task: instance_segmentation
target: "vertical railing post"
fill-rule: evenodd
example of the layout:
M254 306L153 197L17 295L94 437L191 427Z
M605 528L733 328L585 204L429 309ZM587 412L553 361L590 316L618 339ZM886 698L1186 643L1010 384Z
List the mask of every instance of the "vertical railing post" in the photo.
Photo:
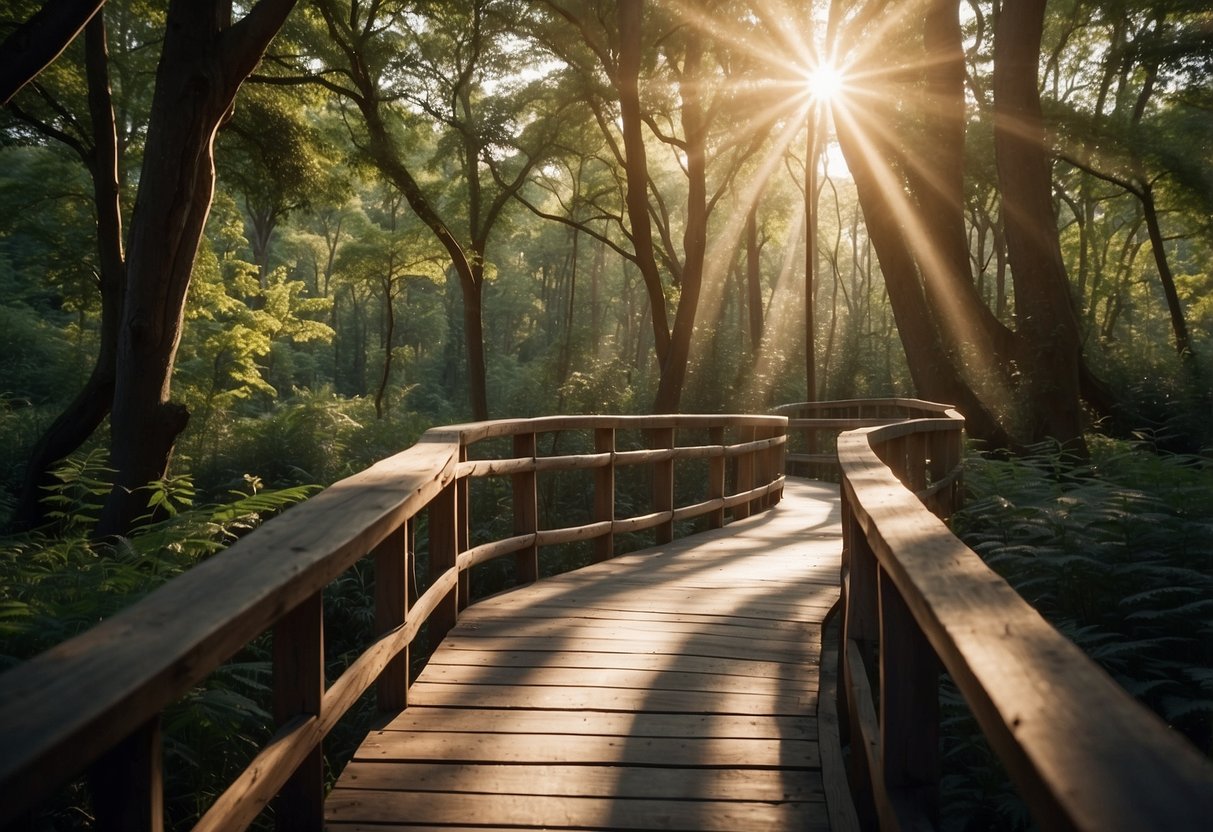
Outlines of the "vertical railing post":
M775 426L770 429L769 437L773 439L784 437L784 442L780 444L773 444L767 451L769 481L773 482L779 479L785 472L786 460L786 437L787 429L785 424L784 426ZM773 507L782 500L782 486L780 489L769 492L765 503L767 508Z
M289 612L274 626L272 644L273 690L272 697L275 724L280 727L298 718L319 717L324 690L323 607L321 592L317 592ZM279 792L275 802L275 827L280 830L323 830L324 768L322 745L317 743Z
M595 453L611 453L611 460L609 464L595 469L594 475L593 522L614 522L615 470L614 454L615 448L615 430L611 428L597 428L594 432ZM614 553L614 530L609 530L604 534L594 539L594 562L600 562L611 558Z
M92 766L89 777L95 818L94 828L103 832L160 832L164 829L162 750L160 717L156 716L108 751Z
M747 451L736 458L736 485L737 493L742 493L750 490L754 487L755 475L754 455L752 451ZM739 443L745 443L755 441L756 429L751 426L742 426L737 429ZM751 503L747 500L733 507L733 521L750 516L751 512Z
M674 505L674 459L672 458L654 463L652 479L652 511L657 512L672 512ZM675 431L674 427L653 429L649 432L650 440L650 447L656 449L668 449L674 447ZM668 519L655 527L655 543L662 544L670 542L673 538L673 518Z
M945 462L945 473L949 473L964 461L964 432L958 425L955 430L944 432ZM957 474L947 492L947 516L949 517L963 506L964 491L963 468Z
M538 530L537 474L533 469L511 475L513 511L513 529L515 535L533 534ZM517 585L521 585L535 582L538 578L538 545L533 542L515 555ZM535 460L537 444L536 436L534 432L515 434L513 438L513 457Z
M454 546L455 558L470 546L470 477L458 477L455 482L455 539ZM457 578L458 592L456 603L458 611L465 609L470 602L470 571L460 571ZM457 458L459 462L464 462L468 459L467 447L461 442Z
M375 570L375 630L380 636L406 624L409 602L409 585L414 542L413 535L414 520L410 518L377 545L373 551ZM377 704L380 711L395 712L406 708L410 666L410 649L407 645L387 666L377 680Z
M891 578L882 569L879 580L880 632L880 709L882 768L885 788L897 820L882 817L882 828L933 828L938 826L940 765L939 736L939 662L929 643Z
M457 514L456 506L458 487L456 482L450 482L429 504L427 513L428 531L429 576L431 583L441 577L450 569L456 568L458 551ZM436 607L428 620L428 643L431 650L435 648L444 636L455 624L458 616L459 582L455 585L447 596Z
M840 490L843 509L843 547L845 558L842 580L843 614L840 646L841 686L845 700L845 716L851 748L848 766L848 778L860 820L870 826L873 820L871 771L878 761L869 758L879 754L878 725L872 724L875 718L871 711L870 671L875 665L879 627L878 598L878 561L854 512L844 476Z
M722 453L709 459L708 499L719 499L723 497L725 492L725 478L726 462ZM721 508L713 509L708 515L708 523L710 528L721 528L724 524L725 512L722 504ZM723 447L725 430L722 425L709 428L709 444Z
M911 492L917 492L925 488L927 484L927 456L929 451L928 434L920 432L914 432L905 437L907 474L905 482Z
M752 457L754 461L755 486L766 486L771 480L771 461L768 449L760 449L752 452ZM768 507L768 494L764 493L750 500L750 513L759 513ZM772 434L771 429L765 426L755 427L755 440L760 441L768 439Z

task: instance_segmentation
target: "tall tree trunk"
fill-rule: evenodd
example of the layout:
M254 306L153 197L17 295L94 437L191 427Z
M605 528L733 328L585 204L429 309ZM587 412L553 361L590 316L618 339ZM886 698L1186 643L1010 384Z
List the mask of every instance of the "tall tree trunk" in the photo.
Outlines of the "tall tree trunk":
M943 344L924 295L914 257L899 224L893 198L885 184L892 181L878 175L874 166L880 163L857 135L858 126L853 116L836 108L835 123L839 145L855 183L869 238L877 256L913 382L919 396L957 406L965 416L969 434L997 448L1011 445L1010 438L994 416L964 380Z
M54 482L49 470L56 462L78 449L97 429L109 413L113 399L117 337L124 292L125 275L118 167L119 162L115 120L109 75L107 38L103 14L96 14L85 28L85 60L89 107L93 142L91 158L86 160L91 175L96 213L101 316L98 353L93 369L83 388L40 438L31 451L14 520L18 528L33 528L44 522L45 514L41 501L45 487Z
M625 200L633 249L648 295L658 365L664 365L671 337L665 303L665 296L653 247L652 228L649 212L647 155L645 149L639 95L639 77L641 58L641 37L643 17L643 0L618 0L617 9L620 41L616 85L620 103L620 117L625 156L626 191Z
M905 164L906 175L918 204L925 235L911 235L926 292L938 326L948 348L959 352L965 364L974 365L981 375L996 367L1006 372L1014 351L1013 334L998 320L981 298L972 279L970 251L964 216L965 94L965 65L958 4L953 0L931 0L923 24L926 88L922 117L927 121L927 140L920 155Z
M1173 274L1168 261L1151 185L1144 180L1139 194L1155 261L1166 300L1175 342L1176 350L1182 359L1189 360L1194 357L1187 325L1176 287Z
M1086 454L1079 390L1081 340L1056 229L1056 219L1051 196L1051 175L1047 156L1037 76L1046 0L1022 0L1003 5L995 23L993 83L996 167L1001 194L1009 263L1015 281L1021 355L1031 406L1029 431L1031 439L1053 438L1081 454Z
M747 215L746 226L746 238L745 296L746 302L749 340L754 363L756 364L761 348L764 327L761 279L761 261L757 219L758 201L754 201Z
M231 4L222 0L172 0L167 13L165 39L157 74L138 194L132 218L127 264L127 288L119 333L113 409L111 415L111 464L116 470L115 483L98 523L99 534L124 534L147 506L138 489L165 475L177 437L187 424L188 410L170 399L172 371L180 338L187 289L214 191L213 139L239 88L294 5L294 0L259 0L238 24L230 25Z
M804 311L806 401L817 401L815 308L817 228L817 199L818 195L816 170L819 153L818 132L824 120L818 117L816 106L811 112L807 129L807 136L804 177L805 252Z
M687 210L683 241L684 257L681 288L668 352L661 364L661 375L653 409L657 413L676 412L679 408L687 373L693 334L702 289L707 237L706 121L701 99L701 81L702 43L697 33L692 29L688 34L680 91L682 99L681 117L685 139L685 151L688 182Z

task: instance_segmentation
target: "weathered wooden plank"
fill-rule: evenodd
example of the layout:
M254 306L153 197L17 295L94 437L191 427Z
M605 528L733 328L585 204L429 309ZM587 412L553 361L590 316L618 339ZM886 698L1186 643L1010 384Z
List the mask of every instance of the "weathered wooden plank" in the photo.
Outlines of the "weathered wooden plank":
M435 730L449 732L480 731L490 730L498 733L547 734L583 734L599 736L800 739L816 738L815 721L802 718L764 715L680 714L649 713L639 714L599 712L543 710L512 710L505 714L497 710L460 708L456 709L411 706L394 718L382 731L412 731Z
M723 675L733 677L775 679L811 684L817 677L817 654L812 644L807 652L811 660L803 663L769 662L681 655L579 652L567 650L531 651L489 651L457 650L443 651L431 659L427 669L449 666L540 667L554 665L562 668L664 670Z
M340 790L329 799L329 822L393 823L407 817L409 825L469 824L482 820L504 826L520 826L524 828L699 831L735 832L742 829L787 829L824 830L828 828L823 804L812 802L671 801L517 795L420 793Z
M682 767L810 769L819 767L820 759L816 741L785 739L654 737L604 737L596 735L411 732L373 732L360 747L354 759L364 761L420 761L443 762L585 764Z
M817 628L811 624L775 618L739 615L731 615L724 611L699 613L637 609L584 608L577 605L549 604L529 605L512 613L496 608L485 611L473 606L463 617L468 626L476 626L482 621L496 622L500 620L528 621L537 619L564 620L590 619L594 621L653 622L657 627L667 624L710 625L723 625L755 628L767 633L783 634L789 631L796 633L802 638L815 632Z
M585 637L555 640L557 636L542 636L506 638L479 638L458 632L445 639L442 647L453 650L552 651L552 650L611 653L646 653L672 655L688 655L732 659L798 663L815 659L817 650L806 644L800 651L793 649L765 649L761 644L747 643L742 639L729 640L704 638L686 642L669 641L663 644L641 637L627 639L606 637Z
M410 693L410 701L419 704L448 707L589 709L623 711L666 711L692 713L808 715L816 708L816 693L807 691L792 695L782 696L734 692L652 691L617 688L518 687L487 685L441 685L417 682Z
M462 666L428 666L419 681L434 684L472 684L528 686L627 688L642 690L688 691L785 695L792 692L817 692L817 679L799 680L706 673L686 672L676 669L643 670L611 668L571 668L554 665L541 667Z
M650 799L708 800L746 799L750 800L823 802L823 789L820 776L812 770L787 772L776 769L699 768L689 772L681 768L615 765L502 764L429 762L370 762L355 760L348 765L342 776L342 789L432 792L468 792L547 796L639 798Z
M761 640L768 649L799 651L805 639L804 634L773 628L769 630L758 625L667 622L652 622L617 619L606 620L580 617L571 617L563 620L547 618L480 620L463 629L467 636L479 638L549 636L556 633L573 638L630 638L653 637L668 642L680 642L691 636L697 641L704 638L718 639L726 643L740 639L748 641Z

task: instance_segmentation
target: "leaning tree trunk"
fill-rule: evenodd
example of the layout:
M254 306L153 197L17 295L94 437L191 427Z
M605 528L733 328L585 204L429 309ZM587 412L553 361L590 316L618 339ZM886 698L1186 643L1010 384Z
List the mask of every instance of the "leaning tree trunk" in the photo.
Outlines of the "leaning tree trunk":
M140 489L166 473L176 439L188 422L188 411L170 398L172 373L180 337L189 282L214 191L213 141L219 126L230 111L237 91L294 5L294 0L260 0L238 23L230 25L231 0L172 0L167 13L165 38L156 78L139 189L133 214L127 258L127 288L119 333L111 427L111 464L116 470L114 487L105 504L98 526L99 534L125 534L147 506Z
M879 176L875 165L880 164L857 134L859 126L852 115L837 107L835 111L836 131L841 151L854 180L868 235L878 259L912 379L918 394L928 399L955 405L965 416L968 433L994 447L1008 447L1012 440L998 421L963 378L936 327L920 282L917 264L897 217L897 211L890 192L892 176Z
M617 9L620 42L615 87L619 97L621 130L624 145L626 186L625 201L630 228L630 239L648 296L658 365L664 365L671 339L661 278L654 251L650 216L648 190L649 180L639 95L639 77L641 62L641 37L643 17L643 0L620 0Z
M1052 438L1081 454L1086 454L1080 398L1081 338L1059 242L1051 191L1052 180L1046 148L1037 77L1046 0L1024 0L1003 5L995 24L993 84L995 120L994 133L997 174L1001 194L1009 263L1015 280L1020 356L1030 402L1030 439Z
M703 284L708 218L706 160L706 115L701 101L700 74L702 46L697 34L690 33L683 72L684 81L681 85L682 108L688 188L686 221L683 239L684 258L681 287L668 351L661 365L661 376L653 407L655 413L677 412L686 380L694 330Z
M118 149L108 67L108 48L103 14L96 14L85 28L85 60L89 108L93 141L91 157L86 160L91 174L97 222L99 289L101 303L100 342L95 364L85 385L36 443L31 452L14 521L17 528L33 528L45 521L45 511L41 501L46 487L55 481L49 470L57 462L75 451L96 431L110 411L113 398L117 335L123 299L125 274L118 172Z

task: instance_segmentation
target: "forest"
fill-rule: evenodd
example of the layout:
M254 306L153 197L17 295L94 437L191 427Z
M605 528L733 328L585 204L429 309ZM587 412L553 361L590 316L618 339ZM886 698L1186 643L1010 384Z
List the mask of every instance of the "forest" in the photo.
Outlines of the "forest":
M970 504L953 525L1057 625L1208 754L1213 746L1213 149L1213 13L1205 0L873 0L653 2L638 0L126 0L86 3L10 1L0 15L0 669L19 662L99 620L288 505L411 444L430 425L563 413L760 413L789 402L907 395L956 405L968 420ZM178 715L185 731L255 730L257 673L251 664L199 693ZM955 787L1015 828L1017 810L967 784ZM173 814L189 817L201 785L181 786ZM354 584L341 613L357 619Z

